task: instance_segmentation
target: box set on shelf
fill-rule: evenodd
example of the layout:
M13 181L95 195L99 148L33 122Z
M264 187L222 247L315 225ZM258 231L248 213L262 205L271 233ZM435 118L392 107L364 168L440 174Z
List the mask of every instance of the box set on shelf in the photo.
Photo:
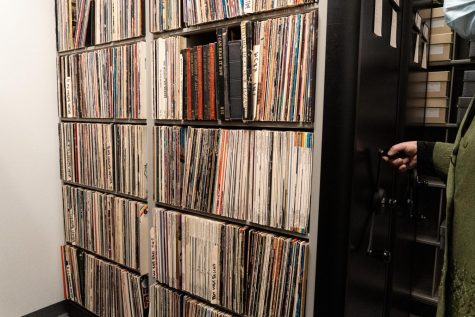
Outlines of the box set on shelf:
M314 285L316 251L318 206L311 197L314 182L315 142L317 43L319 5L315 2L223 1L177 1L57 0L58 85L60 156L66 245L62 247L65 296L99 316L265 316L312 316Z

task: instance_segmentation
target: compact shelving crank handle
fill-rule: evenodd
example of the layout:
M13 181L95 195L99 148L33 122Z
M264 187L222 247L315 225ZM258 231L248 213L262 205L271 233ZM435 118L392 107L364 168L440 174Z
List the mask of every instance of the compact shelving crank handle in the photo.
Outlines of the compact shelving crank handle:
M372 198L373 199L372 204L371 219L369 237L367 251L366 250L367 255L378 259L388 264L391 260L391 251L386 249L382 250L375 250L373 246L375 223L375 218L377 214L382 214L393 209L397 206L397 200L386 197L385 189L381 188L380 181L381 167L384 156L388 156L386 150L379 149L378 152L378 164L376 178L376 190ZM399 157L403 157L403 153L398 153L390 157L392 159Z

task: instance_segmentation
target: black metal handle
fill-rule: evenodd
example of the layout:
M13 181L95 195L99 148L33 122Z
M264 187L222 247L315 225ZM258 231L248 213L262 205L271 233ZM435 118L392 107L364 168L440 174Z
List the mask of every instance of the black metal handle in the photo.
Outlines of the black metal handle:
M380 185L380 177L381 173L382 159L385 155L393 159L397 155L406 155L400 152L395 155L391 156L387 155L388 150L378 149L378 162L376 178L376 190L373 196L370 227L368 245L366 251L367 255L376 258L388 264L391 260L391 253L388 249L382 250L375 250L373 244L374 246L374 240L375 218L377 214L385 213L388 210L394 209L397 205L397 200L386 197L386 193L384 189Z

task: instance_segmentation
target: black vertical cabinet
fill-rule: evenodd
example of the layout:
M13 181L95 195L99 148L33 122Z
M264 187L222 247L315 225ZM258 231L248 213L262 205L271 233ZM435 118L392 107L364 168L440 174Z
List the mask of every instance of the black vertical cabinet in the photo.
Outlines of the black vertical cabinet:
M404 175L400 175L384 162L379 162L378 150L386 148L402 139L404 121L405 93L408 72L403 71L407 47L401 36L405 24L409 23L410 17L406 12L405 1L401 1L398 13L398 48L390 47L390 33L393 4L391 0L383 0L383 36L378 38L373 32L375 0L350 1L344 0L331 0L328 4L327 49L323 137L321 193L317 269L316 316L345 316L356 317L409 316L412 242L414 238L414 226L410 210L406 204L408 183Z

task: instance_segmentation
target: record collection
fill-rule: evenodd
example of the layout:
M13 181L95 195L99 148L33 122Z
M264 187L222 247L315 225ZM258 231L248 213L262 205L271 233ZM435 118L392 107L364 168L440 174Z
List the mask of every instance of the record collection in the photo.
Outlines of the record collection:
M249 221L269 226L307 234L309 224L312 169L313 133L309 132L275 131L259 130L252 133L250 142L251 146L249 169L249 175L248 216ZM237 193L228 192L230 199ZM231 156L236 152L231 152Z
M212 213L232 218L243 220L248 220L249 197L250 191L250 178L252 169L250 165L251 153L251 137L258 131L244 130L221 130L219 146L218 162L216 168L216 181L214 187L214 195L213 200Z
M113 133L112 124L69 123L59 123L61 174L63 180L102 189L110 190L114 189Z
M246 0L245 3L245 13L260 12L276 9L295 6L305 4L316 2L318 1L313 0L285 0L287 1L280 0L276 1L260 0Z
M308 242L294 238L289 238L212 220L157 208L153 214L153 226L151 230L152 250L152 275L160 282L176 289L182 290L240 314L251 316L304 316L308 250Z
M240 130L189 128L170 126L156 127L155 135L157 179L157 201L179 207L212 213L232 218L297 232L304 234L308 233L310 206L312 167L313 133L307 132L256 130ZM179 198L181 194L182 199L180 204Z
M172 290L158 284L153 284L150 289L150 313L149 317L195 317L199 316L216 317L233 317L233 315L224 312L188 296Z
M178 292L169 289L158 284L150 285L150 312L149 317L182 317L183 315L182 308L183 296Z
M223 1L213 0L183 0L183 16L184 22L187 26L196 25L219 20L222 20L226 18L230 18L242 15L244 13L243 8L243 1L233 1L227 0Z
M189 128L187 134L187 139L183 182L182 199L182 206L191 209L209 212L211 207L217 155L218 149L220 130L216 129L199 129Z
M155 181L156 199L163 203L180 206L182 194L183 184L186 142L187 142L187 129L183 127L173 126L160 126L155 128L154 141L155 154L156 173Z
M167 285L176 289L182 289L182 260L180 255L182 250L181 237L181 231L182 213L160 209L154 212L151 233L151 247L152 269L152 276L159 282Z
M150 0L150 26L151 32L159 32L176 29L182 27L181 0Z
M180 53L182 49L186 48L186 37L176 37L160 38L154 41L152 48L152 77L154 81L152 85L153 102L156 119L182 119L182 113L183 109L182 102L182 88L180 76L181 58Z
M157 208L153 213L153 226L151 230L152 252L152 274L158 281L173 287L193 294L211 302L239 313L244 313L244 282L246 227L234 225Z
M207 45L201 45L190 48L183 49L181 52L181 74L180 81L182 85L182 94L183 118L187 120L215 120L218 118L217 109L225 101L220 99L225 95L217 93L218 85L221 81L218 82L218 71L217 67L218 63L216 43L211 43Z
M242 21L240 27L240 33L227 28L219 28L216 32L216 42L189 47L183 37L173 37L157 40L153 50L154 64L152 76L154 80L154 88L153 92L156 118L160 119L261 121L284 122L312 122L315 83L316 61L316 12L312 12L256 22ZM180 81L180 85L172 84Z
M128 267L139 270L139 262L140 238L139 232L140 217L148 207L142 203L111 195L70 186L63 184L63 205L66 241Z
M61 247L65 296L99 316L114 317L211 317L304 317L309 243L294 236L309 234L314 137L312 132L284 131L286 126L305 131L314 118L316 75L317 11L291 10L304 13L283 16L290 10L272 13L273 19L261 20L261 16L232 20L229 27L213 25L183 29L186 36L160 35L117 43L112 42L144 36L145 29L145 1L149 1L150 32L163 32L285 7L311 3L315 0L266 1L162 0L56 0L58 51L77 49L86 45L111 43L94 48L58 54L57 65L59 114L63 121L59 127L63 207L66 245ZM151 99L153 114L153 174L148 165L148 132L152 127L148 119L147 104ZM141 218L147 212L148 180L151 174L153 178L153 198L158 206L177 209L152 208L149 218ZM144 233L150 235L150 259L142 253ZM140 277L137 272L150 273L156 283L147 288L146 276ZM143 219L151 223L146 232L140 232ZM283 230L289 235L269 233ZM73 121L108 123L78 123Z
M144 25L143 14L142 1L138 0L94 0L95 14L95 44L98 44L142 36L143 34L143 23Z
M90 18L91 4L92 0L56 0L56 11L57 43L57 47L58 51L65 51L84 47L86 44L86 40L88 37Z
M312 111L314 102L316 50L315 44L316 38L316 11L312 12L273 19L253 23L251 43L246 43L247 50L252 46L252 54L243 54L247 56L251 55L250 64L246 69L252 73L252 93L249 113L254 121L264 121L312 122L313 117ZM249 34L241 37L247 42Z
M63 270L67 299L73 300L98 316L111 317L130 317L143 316L144 312L141 283L141 277L130 272L77 249L66 245L62 247Z
M206 316L207 317L233 317L233 315L226 313L204 303L192 298L188 296L183 296L184 305L183 303L184 309L184 317Z
M279 237L272 234L251 230L249 230L247 280L248 284L247 303L247 316L256 317L300 317L305 315L305 299L308 253L308 243L294 238Z
M116 147L117 187L117 191L121 193L145 199L147 196L147 181L145 172L146 166L145 147L146 149L146 126L138 125L115 125L116 141Z
M67 118L109 118L132 119L146 119L145 92L145 65L146 47L144 42L128 45L108 48L77 54L58 57L58 83L60 116Z

